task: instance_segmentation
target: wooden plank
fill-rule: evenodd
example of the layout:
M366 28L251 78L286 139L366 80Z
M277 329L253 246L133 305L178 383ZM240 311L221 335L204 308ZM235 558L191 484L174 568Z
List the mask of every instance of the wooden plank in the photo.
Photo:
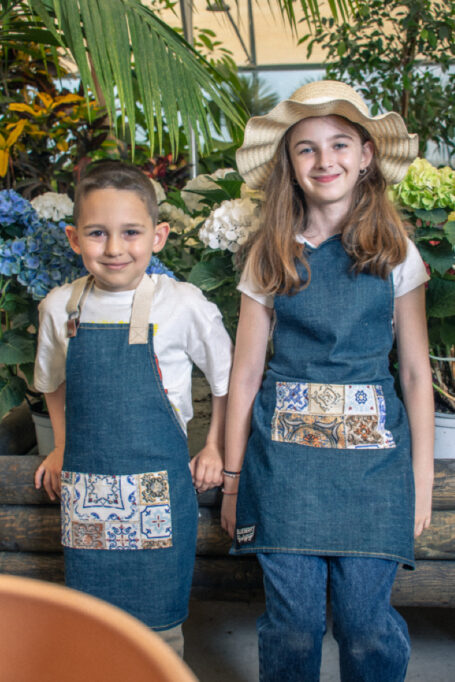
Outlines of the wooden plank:
M397 606L422 606L455 607L455 561L422 561L417 562L417 567L415 571L399 569L392 593L392 603Z
M13 505L0 505L0 551L56 552L60 551L60 520L59 507L55 505L29 505L25 506ZM415 551L416 559L438 559L455 560L455 511L435 511L433 515L432 526L417 539ZM219 509L211 507L200 507L199 514L197 556L227 556L232 541L220 526Z
M438 510L455 509L455 459L435 459L435 476L433 490L433 509Z
M44 554L36 553L4 552L0 552L0 573L28 577L60 583L64 583L64 568L63 553L48 553Z
M0 457L0 504L51 504L45 492L35 490L33 480L35 471L44 458L37 455L9 455ZM435 479L433 499L433 509L438 510L455 509L455 459L453 460L435 460ZM221 496L219 489L214 489L198 496L199 506L220 506Z
M56 552L61 551L60 534L60 521L59 506L42 506L32 505L28 506L4 505L0 507L0 551L19 552Z
M12 505L0 505L0 551L37 552L56 552L61 551L60 536L60 511L58 505L30 505L26 506ZM219 510L208 507L201 507L199 511L199 520L197 550L197 554L204 555L208 554L226 556L231 544L229 536L222 530L219 520Z
M29 452L36 442L36 434L29 407L25 404L14 408L0 421L0 455L20 455Z
M415 541L415 555L416 559L422 559L455 560L455 511L451 510L433 511L431 525L429 529L423 531L421 535Z
M46 493L42 490L36 490L34 484L34 473L44 458L37 455L11 455L9 456L0 456L0 504L34 505L51 504L57 505L57 502L51 503Z
M216 558L197 557L193 580L192 597L199 599L251 600L262 597L262 579L260 567L254 556L250 557L234 557ZM399 569L392 594L392 603L396 606L422 606L455 607L455 563L444 561L419 561L415 572ZM64 582L63 554L54 553L45 554L37 553L0 552L0 573L19 575L57 582Z

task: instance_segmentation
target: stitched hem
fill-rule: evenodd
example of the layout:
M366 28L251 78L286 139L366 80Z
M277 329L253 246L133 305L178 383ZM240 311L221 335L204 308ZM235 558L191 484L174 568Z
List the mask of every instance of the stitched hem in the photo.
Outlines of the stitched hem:
M179 625L185 622L188 617L188 610L183 617L173 622L161 625L151 625L149 626L152 630L157 631L161 631L170 629Z
M389 559L397 562L412 570L415 570L415 560L392 553L353 551L328 550L316 548L309 549L296 548L263 546L265 547L254 546L254 547L231 548L229 554L234 555L264 553L285 553L324 556L342 556L365 557Z

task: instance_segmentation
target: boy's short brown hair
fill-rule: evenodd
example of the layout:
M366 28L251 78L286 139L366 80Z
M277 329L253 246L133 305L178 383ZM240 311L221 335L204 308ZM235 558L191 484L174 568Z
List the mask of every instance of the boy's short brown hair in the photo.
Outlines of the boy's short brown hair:
M158 222L158 205L155 191L152 183L148 177L137 167L122 161L110 160L101 160L90 165L76 187L73 214L74 223L77 227L82 200L92 191L110 188L135 192L143 201L155 227Z

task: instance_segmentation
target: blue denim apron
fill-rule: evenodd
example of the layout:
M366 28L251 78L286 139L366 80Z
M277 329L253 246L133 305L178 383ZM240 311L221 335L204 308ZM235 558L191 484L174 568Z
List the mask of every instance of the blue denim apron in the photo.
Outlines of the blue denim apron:
M66 373L66 441L62 479L62 542L64 546L66 584L105 600L125 610L156 630L177 626L186 618L194 564L197 524L197 501L188 465L189 457L186 438L163 388L153 347L153 325L148 325L154 285L146 275L135 292L130 324L78 324L80 311L91 284L90 278L78 281L68 308L68 328L69 342Z
M391 276L385 280L365 273L355 274L338 235L307 251L312 274L309 286L295 295L275 296L274 353L263 383L254 403L251 431L240 481L234 554L254 552L284 552L331 556L364 556L391 559L413 568L414 489L407 416L403 405L396 395L389 369L389 354L393 341L393 285ZM299 269L302 279L306 276L304 269Z

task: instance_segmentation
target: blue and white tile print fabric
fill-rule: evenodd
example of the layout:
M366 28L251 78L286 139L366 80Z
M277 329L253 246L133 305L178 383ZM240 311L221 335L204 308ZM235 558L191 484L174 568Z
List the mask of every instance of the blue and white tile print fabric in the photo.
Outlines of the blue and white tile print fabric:
M172 531L168 476L167 471L162 471L128 475L111 475L80 473L63 470L61 499L62 511L62 544L67 547L82 549L126 550L154 549L172 546Z
M359 384L333 384L286 382L276 382L276 405L272 420L272 441L289 442L313 447L347 449L381 449L396 447L391 432L385 429L386 415L385 402L381 385Z

